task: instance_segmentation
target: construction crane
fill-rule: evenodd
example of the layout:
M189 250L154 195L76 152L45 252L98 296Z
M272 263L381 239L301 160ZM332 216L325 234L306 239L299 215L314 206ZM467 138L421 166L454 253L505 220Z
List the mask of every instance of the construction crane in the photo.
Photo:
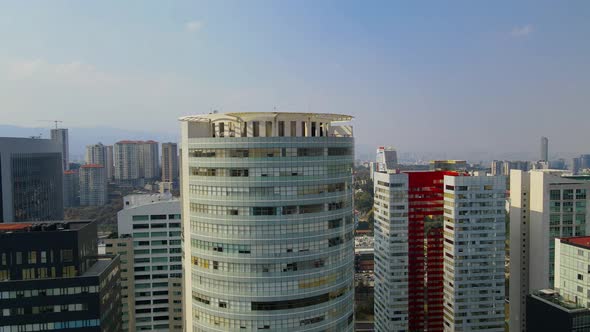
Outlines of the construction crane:
M39 120L37 121L46 122L54 122L55 126L55 129L58 129L58 125L59 123L63 123L63 121L59 120Z

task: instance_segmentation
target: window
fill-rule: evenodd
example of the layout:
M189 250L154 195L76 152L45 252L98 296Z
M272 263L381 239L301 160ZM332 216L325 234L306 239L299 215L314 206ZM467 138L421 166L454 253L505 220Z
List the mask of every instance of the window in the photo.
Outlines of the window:
M283 121L279 121L278 124L278 136L282 137L285 136L285 122Z
M65 262L72 262L73 260L73 250L69 249L63 249L62 251L61 249L61 253L62 261Z
M28 264L36 264L37 262L37 256L36 251L31 251L29 252L28 253Z
M550 200L560 200L560 190L550 190Z
M149 220L149 216L145 215L136 215L132 217L132 220L135 221L147 221Z
M253 137L259 137L260 135L260 123L258 121L254 121L252 122L253 130Z
M152 220L166 220L166 215L151 215L150 218Z
M296 121L290 121L290 136L296 136Z

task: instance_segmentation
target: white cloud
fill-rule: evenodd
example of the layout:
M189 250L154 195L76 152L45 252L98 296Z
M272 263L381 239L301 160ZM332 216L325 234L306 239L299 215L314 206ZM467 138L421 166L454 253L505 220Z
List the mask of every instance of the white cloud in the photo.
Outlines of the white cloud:
M533 33L534 29L532 25L528 24L527 25L515 27L512 29L511 34L514 37L525 37Z
M198 31L202 28L204 24L202 21L194 20L186 23L185 26L186 31L193 33Z

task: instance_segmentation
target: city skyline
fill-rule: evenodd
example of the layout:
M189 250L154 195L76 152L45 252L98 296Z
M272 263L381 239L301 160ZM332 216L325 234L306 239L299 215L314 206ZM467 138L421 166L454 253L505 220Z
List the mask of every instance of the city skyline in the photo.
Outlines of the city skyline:
M450 153L506 150L511 152L538 151L538 136L550 137L552 151L582 152L590 136L583 126L590 118L584 107L590 101L583 89L589 84L588 45L580 42L588 31L587 16L590 4L574 1L566 7L544 2L526 2L489 6L464 2L452 8L443 4L418 5L383 2L368 6L359 3L326 1L317 3L214 2L161 4L149 3L117 5L115 13L108 2L84 5L68 2L40 3L33 9L18 3L6 3L0 16L0 36L6 42L0 61L0 113L8 124L36 126L49 115L62 121L65 128L112 125L119 128L151 129L178 136L178 117L188 114L253 111L325 112L353 114L359 145L372 147L393 143L401 151L423 151L427 145ZM430 137L408 139L417 131L431 132Z

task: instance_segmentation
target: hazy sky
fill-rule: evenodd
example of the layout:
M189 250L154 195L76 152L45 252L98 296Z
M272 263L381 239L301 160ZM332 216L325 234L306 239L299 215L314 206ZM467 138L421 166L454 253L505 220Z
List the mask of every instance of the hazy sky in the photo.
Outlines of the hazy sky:
M42 127L40 120L61 119L69 127L102 125L165 132L178 132L177 117L188 114L238 111L300 111L345 113L354 115L357 141L364 145L395 145L402 151L538 151L540 135L549 136L552 151L590 152L590 1L403 1L248 1L229 2L159 1L0 1L0 123Z

